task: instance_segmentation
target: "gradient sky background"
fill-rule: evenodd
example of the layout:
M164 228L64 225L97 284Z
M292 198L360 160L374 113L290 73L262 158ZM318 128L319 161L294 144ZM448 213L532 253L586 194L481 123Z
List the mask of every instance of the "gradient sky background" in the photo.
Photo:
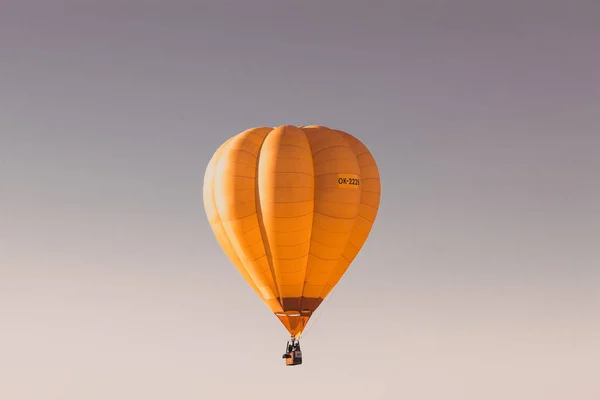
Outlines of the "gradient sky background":
M0 398L8 400L364 399L459 400L598 400L600 394L600 2L538 0L376 1L327 0L149 1L50 1L2 0L0 12ZM362 252L316 316L303 341L305 365L287 369L281 359L288 333L237 273L218 246L204 214L202 195L203 172L216 147L231 136L252 126L320 124L344 130L364 140L380 164L383 192L380 215Z

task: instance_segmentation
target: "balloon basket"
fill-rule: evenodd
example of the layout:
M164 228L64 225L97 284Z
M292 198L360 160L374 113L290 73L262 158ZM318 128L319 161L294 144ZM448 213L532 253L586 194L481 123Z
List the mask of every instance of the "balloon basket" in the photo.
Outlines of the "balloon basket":
M285 361L286 366L294 366L302 364L302 352L300 346L299 340L292 336L288 341L286 347L286 351L282 357Z

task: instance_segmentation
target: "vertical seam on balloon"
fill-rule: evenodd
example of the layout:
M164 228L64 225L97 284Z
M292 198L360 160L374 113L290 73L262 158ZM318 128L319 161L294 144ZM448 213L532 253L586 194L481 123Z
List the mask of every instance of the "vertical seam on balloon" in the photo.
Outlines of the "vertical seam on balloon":
M311 257L310 258L313 243L312 239L312 235L314 230L315 216L316 205L316 201L313 201L313 212L311 227L310 238L310 242L306 264L305 266L303 283L300 300L299 309L298 311L302 312L304 300L304 292L306 285L307 281L306 280ZM304 134L308 144L310 151L310 155L313 168L313 200L315 199L316 189L315 164L315 162L310 141L307 134L303 129L299 128ZM305 328L303 326L302 330ZM310 314L308 317L310 318Z
M255 172L255 197L257 217L261 237L264 247L268 265L274 282L276 291L277 291L276 296L283 310L283 301L280 294L281 292L278 280L274 268L272 254L270 249L269 242L264 223L262 205L260 197L259 172L261 154L263 146L267 138L272 131L266 134L260 144L257 154Z

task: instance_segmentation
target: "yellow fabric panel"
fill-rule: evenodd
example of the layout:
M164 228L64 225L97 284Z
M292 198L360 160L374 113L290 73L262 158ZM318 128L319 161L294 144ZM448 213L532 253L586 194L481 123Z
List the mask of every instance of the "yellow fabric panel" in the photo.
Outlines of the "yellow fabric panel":
M351 234L360 202L360 189L349 190L339 187L338 178L340 174L350 174L359 175L360 169L355 154L343 136L326 127L307 127L303 129L310 143L315 173L315 209L309 256L303 292L303 297L318 298L323 290L324 286L329 280L345 248Z
M266 235L265 240L271 251L271 262L281 298L301 297L311 237L310 223L314 206L314 173L309 143L303 132L295 126L282 126L271 131L263 143L259 158L258 175L258 186L262 219Z
M215 234L220 236L220 241L226 241L243 267L245 278L253 283L259 295L274 312L281 311L281 306L277 298L277 289L271 272L263 242L257 214L256 199L256 181L257 159L262 141L271 129L267 128L256 128L244 132L232 138L225 146L216 162L215 169L215 175L211 184L213 188L217 212L220 217L221 223L215 230Z
M359 164L361 177L360 181L361 199L358 214L350 237L342 256L320 296L324 299L340 280L366 241L371 230L377 214L380 202L381 190L380 174L376 161L366 146L358 139L344 132L337 131L346 139L353 151Z

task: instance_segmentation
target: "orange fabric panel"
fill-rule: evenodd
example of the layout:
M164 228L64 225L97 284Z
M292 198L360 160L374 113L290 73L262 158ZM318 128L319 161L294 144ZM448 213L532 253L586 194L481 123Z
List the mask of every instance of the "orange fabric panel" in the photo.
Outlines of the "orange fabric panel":
M374 158L366 146L358 139L344 132L337 131L348 141L355 155L360 168L361 183L360 187L361 193L361 197L358 214L351 234L342 256L324 288L321 297L324 298L329 294L345 273L356 256L365 243L375 221L379 207L381 194L381 187L380 176L377 164Z
M258 171L258 186L262 219L266 234L265 240L271 251L271 262L281 298L302 296L303 284L307 266L311 234L311 223L314 206L314 172L309 143L303 131L296 127L284 126L272 130L264 141L260 155Z
M269 265L264 244L261 235L256 208L256 183L257 159L262 141L270 131L270 128L256 128L244 132L234 137L227 142L215 162L215 173L208 186L212 188L216 214L221 218L214 231L220 242L226 242L229 256L241 264L238 268L246 280L252 282L255 289L273 312L281 311L281 306L277 298L277 289Z
M360 202L360 191L358 185L339 185L340 174L359 177L360 169L355 154L345 138L338 133L325 127L308 127L303 129L310 143L315 171L315 210L309 258L306 273L303 295L309 298L320 298L325 285L331 280L335 269L352 233Z

